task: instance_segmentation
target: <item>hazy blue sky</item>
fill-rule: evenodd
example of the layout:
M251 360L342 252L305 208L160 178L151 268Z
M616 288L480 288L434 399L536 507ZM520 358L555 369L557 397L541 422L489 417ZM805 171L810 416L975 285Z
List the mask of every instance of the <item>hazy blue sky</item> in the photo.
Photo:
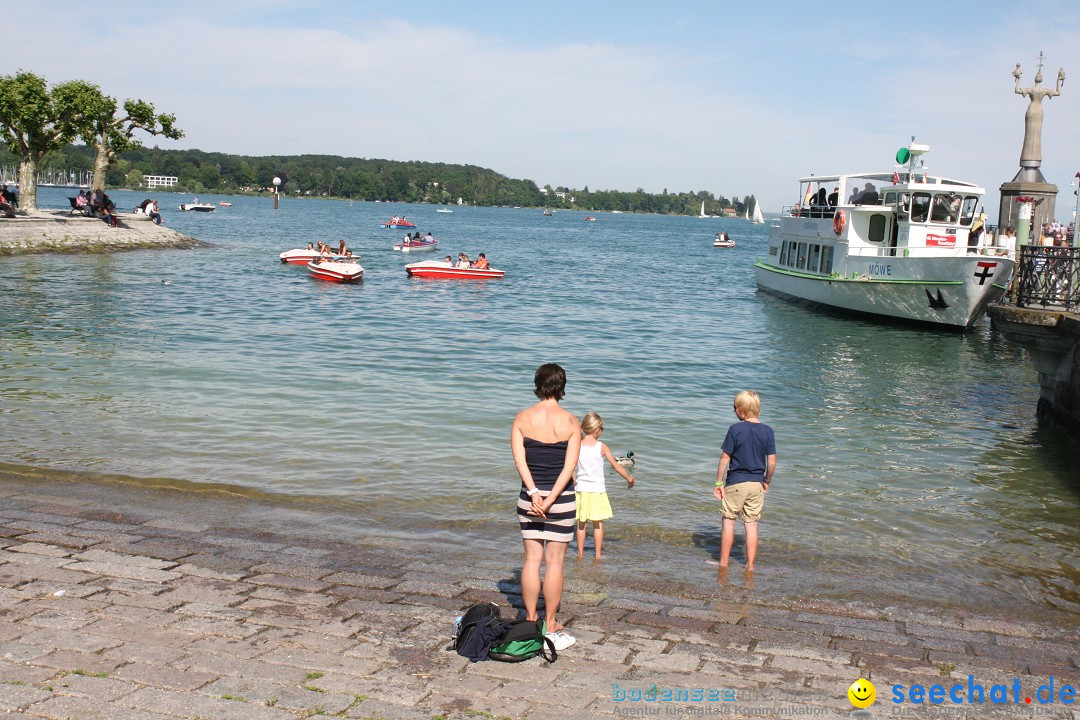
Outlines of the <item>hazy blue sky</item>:
M1080 4L1075 0L1016 2L602 2L334 2L313 0L156 3L99 0L90 4L39 0L5 6L0 62L3 74L28 69L54 82L77 78L93 81L118 98L141 97L176 115L187 137L160 145L255 155L308 153L475 164L543 185L658 191L706 190L727 196L757 194L767 212L796 201L798 176L891 169L895 151L913 135L933 148L926 161L932 172L984 184L996 213L996 188L1017 172L1027 100L1013 94L1012 68L1020 61L1025 87L1034 83L1036 56L1045 51L1044 85L1052 85L1061 66L1069 75L1061 96L1045 101L1043 174L1060 186L1059 219L1071 214L1073 177L1080 168Z

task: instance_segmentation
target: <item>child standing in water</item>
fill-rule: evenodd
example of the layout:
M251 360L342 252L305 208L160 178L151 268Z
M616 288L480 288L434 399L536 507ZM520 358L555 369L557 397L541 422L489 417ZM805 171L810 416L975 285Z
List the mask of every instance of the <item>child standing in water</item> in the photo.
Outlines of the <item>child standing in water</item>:
M776 464L775 436L772 428L760 421L760 397L755 391L741 391L734 398L734 413L740 421L730 426L724 439L714 487L714 497L721 502L721 510L723 517L719 565L726 569L733 543L736 518L742 518L746 535L746 572L752 572L758 544L757 524L761 516L765 495L772 480Z
M613 517L605 486L604 471L604 458L627 481L629 489L633 487L635 480L614 458L609 448L598 439L604 429L602 419L596 412L590 412L581 419L582 441L575 473L575 491L577 507L577 525L575 535L578 558L583 557L587 522L592 522L596 559L602 559L603 520Z

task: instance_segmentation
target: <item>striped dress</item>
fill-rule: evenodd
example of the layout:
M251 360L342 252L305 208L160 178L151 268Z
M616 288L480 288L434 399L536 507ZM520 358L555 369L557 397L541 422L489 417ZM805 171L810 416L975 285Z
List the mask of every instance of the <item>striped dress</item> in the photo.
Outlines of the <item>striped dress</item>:
M527 514L533 504L522 482L517 505L517 511L523 539L570 543L573 537L576 521L576 504L572 484L568 483L558 498L548 511L546 519ZM542 498L547 498L564 466L568 442L564 441L553 443L545 443L524 437L525 458L535 485L539 490Z

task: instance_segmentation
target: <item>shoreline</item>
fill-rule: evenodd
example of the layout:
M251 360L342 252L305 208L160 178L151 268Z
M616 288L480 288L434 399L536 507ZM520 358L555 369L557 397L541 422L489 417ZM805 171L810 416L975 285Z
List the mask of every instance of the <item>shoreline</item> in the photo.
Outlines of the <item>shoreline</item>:
M0 256L8 256L53 253L99 253L143 249L165 249L209 247L209 244L164 226L155 225L146 215L127 213L116 213L123 226L114 229L99 219L72 215L62 210L40 209L0 220Z
M5 599L0 625L0 708L34 716L125 717L303 717L318 712L345 717L462 718L481 714L535 720L608 716L628 707L612 698L612 685L733 688L755 694L759 708L797 707L834 714L850 712L845 688L860 676L877 684L884 707L890 684L964 683L969 674L985 684L1015 676L1030 694L1054 676L1058 683L1079 681L1078 628L970 614L950 615L920 609L839 604L813 600L781 606L682 593L676 588L641 589L621 578L583 576L569 567L561 619L579 640L552 664L536 659L517 665L468 662L448 649L453 618L474 603L495 601L507 618L520 604L518 545L478 558L466 556L466 544L389 536L324 538L323 514L247 498L13 476L0 473L0 593ZM1020 716L1028 707L980 708L981 716ZM802 688L798 702L774 700L783 688ZM679 703L688 715L718 703Z

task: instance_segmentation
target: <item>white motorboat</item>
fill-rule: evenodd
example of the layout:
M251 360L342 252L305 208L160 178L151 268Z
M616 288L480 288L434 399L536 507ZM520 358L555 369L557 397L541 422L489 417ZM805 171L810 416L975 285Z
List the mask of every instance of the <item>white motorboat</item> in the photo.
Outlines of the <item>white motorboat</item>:
M437 213L441 213L446 214L453 213L453 210L448 208L440 208L435 211Z
M179 208L182 211L211 212L215 210L216 206L210 203L205 203L194 202L190 203L185 203L180 205Z
M310 261L307 266L310 275L314 278L340 283L352 282L362 280L364 271L361 265L356 260L333 260L320 258Z
M728 236L726 232L719 232L716 236L713 242L713 247L720 248L728 248L735 247L735 241Z
M429 240L423 239L416 239L409 242L402 242L393 245L393 250L405 253L414 252L432 251L436 249L439 243L438 239L433 238Z
M755 263L756 282L760 289L837 310L967 329L1006 291L1015 262L997 254L969 232L985 189L970 183L930 175L919 159L930 147L913 143L896 154L899 166L888 172L806 177L800 180L800 204L785 208L771 229L767 255Z

